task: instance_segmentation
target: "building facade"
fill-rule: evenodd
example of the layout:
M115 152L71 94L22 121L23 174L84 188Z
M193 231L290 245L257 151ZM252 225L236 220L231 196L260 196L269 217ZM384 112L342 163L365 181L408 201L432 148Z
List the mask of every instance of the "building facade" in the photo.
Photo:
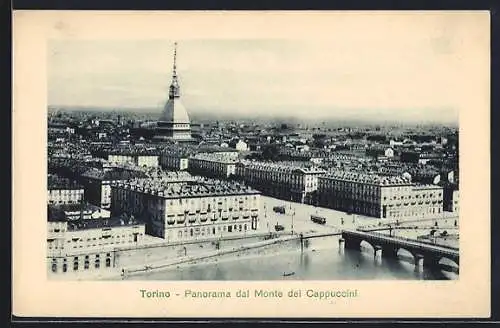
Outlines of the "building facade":
M107 159L109 163L116 164L129 164L136 165L142 167L159 167L159 154L151 152L126 151L113 151L108 154Z
M244 182L260 191L264 194L286 200L310 204L315 204L316 193L318 186L318 177L326 172L324 170L314 166L306 167L299 164L293 164L281 162L268 162L246 161L242 161L236 164L235 174L237 179Z
M163 178L159 179L140 179L124 182L119 182L112 185L112 213L125 213L137 217L146 222L146 232L151 235L165 239L170 242L208 238L217 238L221 236L244 234L251 230L257 230L259 223L259 207L260 193L239 183L206 179L194 181L188 181Z
M182 152L168 151L161 154L160 160L160 166L165 169L170 170L178 171L187 170L189 166L189 155Z
M90 169L82 175L82 179L85 190L85 199L90 203L105 209L109 209L111 205L111 185L113 182L125 180L142 177L146 177L145 173L140 171L122 170L108 170Z
M365 174L357 172L336 171L318 178L318 193L319 205L351 213L375 217L396 219L401 218L430 218L442 215L443 201L443 188L435 185L422 185L412 184L408 177L382 177L375 174Z
M235 175L235 170L238 159L237 154L230 152L218 152L216 153L200 153L190 157L189 160L189 171L193 174L197 174L209 177L220 178L227 178Z
M122 247L138 246L142 244L145 234L145 225L130 218L107 218L101 219L69 220L62 215L55 214L48 217L47 247L47 271L51 274L63 274L73 272L111 269L115 267L115 249Z
M84 197L84 187L77 183L68 179L53 176L49 176L48 181L47 187L48 191L47 203L56 205L71 204L76 204L81 203Z
M239 140L235 145L235 149L239 151L248 151L248 144L242 140Z
M394 157L394 150L390 147L388 147L388 145L375 144L366 149L366 155L372 157L376 158L383 157L390 158Z
M449 184L444 185L444 210L448 212L451 212L458 213L460 208L459 203L459 193L458 184L454 184L453 183Z

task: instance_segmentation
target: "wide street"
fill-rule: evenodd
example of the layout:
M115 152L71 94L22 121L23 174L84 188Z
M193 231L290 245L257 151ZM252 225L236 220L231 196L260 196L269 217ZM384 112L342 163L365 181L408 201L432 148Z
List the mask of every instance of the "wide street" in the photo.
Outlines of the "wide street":
M340 211L287 201L282 200L266 196L261 196L260 207L260 225L259 230L264 231L273 231L276 224L284 226L286 232L304 233L313 232L331 232L338 231L342 229L354 229L358 227L376 227L380 225L396 224L396 220L390 219L383 219L354 214L350 214ZM445 220L452 222L456 219L458 222L458 217L456 213L445 212L437 217L430 219L423 219L415 218L398 220L400 224L412 223L418 223L427 226L432 225L437 221ZM326 224L323 225L312 222L310 218L311 215L317 215L326 218ZM276 213L272 210L274 206L285 206L285 214Z

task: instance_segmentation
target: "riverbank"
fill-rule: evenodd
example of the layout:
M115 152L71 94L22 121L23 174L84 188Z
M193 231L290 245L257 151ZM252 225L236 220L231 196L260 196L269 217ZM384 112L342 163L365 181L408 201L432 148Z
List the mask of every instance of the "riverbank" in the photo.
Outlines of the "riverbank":
M201 248L189 256L178 256L155 261L148 261L144 263L132 263L137 261L131 261L126 265L119 265L114 268L105 268L98 270L94 270L75 272L68 272L65 274L49 278L56 280L118 280L129 279L134 276L158 272L165 270L174 268L179 269L195 264L204 263L209 263L261 256L277 253L285 249L292 250L300 249L300 237L296 235L283 235L272 238L246 244L238 245L226 245L226 248L213 250ZM134 252L138 253L140 257L146 258L147 253L151 251L150 247L141 249L134 249ZM162 252L164 248L156 246L156 250Z
M203 262L214 262L226 259L234 259L240 257L245 257L252 255L259 256L263 255L267 252L278 251L283 248L291 246L300 247L300 237L296 236L281 236L283 237L266 240L254 243L231 248L232 249L221 249L214 251L205 252L192 256L182 257L173 260L151 263L145 266L140 265L127 267L123 268L123 273L124 277L129 277L138 274L142 274L146 272L155 272L164 270L170 267L176 267L180 268L181 265L186 265L197 264ZM294 243L295 245L288 245L288 243Z
M186 242L169 242L156 238L150 238L143 244L117 248L113 249L113 268L103 268L96 270L88 270L77 272L67 272L54 279L83 280L118 280L140 275L159 272L165 270L180 269L191 265L203 263L219 263L265 256L269 254L275 254L286 251L300 251L300 245L298 232L312 232L329 234L338 233L344 228L350 229L351 221L346 221L344 225L329 226L313 223L306 217L295 218L292 222L292 217L288 217L289 223L295 222L295 228L302 227L297 225L298 218L303 220L303 230L295 229L295 235L291 235L289 231L278 232L270 231L261 231L250 232L243 236L223 236L193 240ZM401 220L398 225L394 227L394 222L365 222L367 230L387 230L389 224L393 224L393 234L409 234L414 238L427 234L424 230L435 229L435 221L439 222L438 231L443 229L458 230L453 220L446 222L450 217L445 218ZM319 238L310 239L304 242L306 252L309 244L309 250L327 248L336 249L339 240L331 237L326 237L322 246ZM357 226L353 217L352 224L354 229L360 227L359 217ZM290 241L298 240L294 243Z
M196 262L169 267L153 272L145 272L126 277L125 280L150 281L269 281L294 280L304 281L321 280L441 280L456 279L457 275L445 274L439 270L424 267L423 271L416 271L411 257L407 257L403 254L398 258L386 258L378 259L374 258L372 250L368 249L362 251L347 249L339 250L338 240L340 237L336 236L317 242L313 242L302 251L293 245L276 249L259 248L247 253L240 253L240 256L224 256L204 259Z

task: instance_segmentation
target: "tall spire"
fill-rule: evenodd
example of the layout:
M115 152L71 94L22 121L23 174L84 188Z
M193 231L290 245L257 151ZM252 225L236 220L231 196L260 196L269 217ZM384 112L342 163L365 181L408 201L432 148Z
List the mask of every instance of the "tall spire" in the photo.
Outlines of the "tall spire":
M178 82L176 68L177 47L177 42L175 42L174 45L174 50L173 67L172 82L170 86L169 94L169 98L171 99L180 97L180 88Z
M173 76L175 79L176 75L176 64L177 48L177 42L175 42L174 45L174 53L173 70Z

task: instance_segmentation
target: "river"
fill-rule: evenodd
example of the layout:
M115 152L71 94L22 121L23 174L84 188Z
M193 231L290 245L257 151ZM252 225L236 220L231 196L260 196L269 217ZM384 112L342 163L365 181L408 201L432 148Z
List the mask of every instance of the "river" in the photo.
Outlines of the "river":
M245 280L249 281L264 280L280 280L284 279L293 280L451 280L458 279L458 274L439 269L431 269L425 268L419 272L404 253L397 259L386 258L374 259L373 250L363 246L361 252L353 250L339 250L337 236L325 241L315 241L303 252L298 249L281 249L277 252L221 260L216 262L201 263L167 269L162 271L145 273L129 277L125 279L142 280L163 280L170 281L181 280L224 281ZM282 276L286 273L295 272L289 276Z

